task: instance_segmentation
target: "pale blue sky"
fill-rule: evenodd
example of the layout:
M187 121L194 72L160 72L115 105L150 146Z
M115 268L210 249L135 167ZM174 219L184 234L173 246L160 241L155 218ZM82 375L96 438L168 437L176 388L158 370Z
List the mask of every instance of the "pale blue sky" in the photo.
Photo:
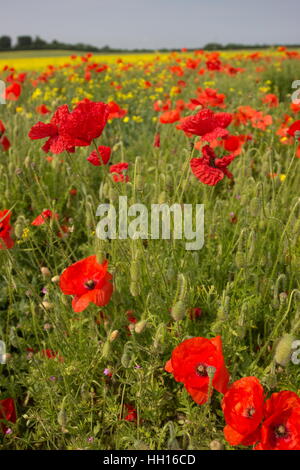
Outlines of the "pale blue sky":
M0 35L8 34L14 39L19 35L27 34L38 35L48 40L55 39L71 43L80 42L89 43L100 47L107 44L112 47L131 48L159 48L202 47L206 42L275 43L300 43L299 25L300 19L300 0L294 0L92 0L0 0Z

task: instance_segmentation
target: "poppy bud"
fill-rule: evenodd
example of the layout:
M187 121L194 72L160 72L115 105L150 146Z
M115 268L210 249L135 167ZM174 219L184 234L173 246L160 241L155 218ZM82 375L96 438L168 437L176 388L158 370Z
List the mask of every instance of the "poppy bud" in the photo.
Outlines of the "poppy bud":
M28 169L30 168L31 160L29 156L26 156L24 160L24 166Z
M172 281L174 278L176 273L175 272L173 265L169 265L166 273L166 278L168 281Z
M235 262L238 269L242 269L242 268L246 267L246 258L244 253L240 251L239 250L236 254L235 258Z
M121 357L121 363L124 368L128 368L130 365L132 361L133 357L130 344L126 343L123 350L123 353Z
M43 277L44 278L46 278L50 276L51 274L48 268L46 267L41 267L40 270Z
M138 191L142 191L144 188L144 177L141 175L136 175L134 182L136 190Z
M166 328L164 323L160 323L156 331L156 333L154 337L153 346L154 349L157 350L162 349L160 348L164 345L164 341L165 333Z
M287 279L285 274L280 274L277 279L274 287L273 288L273 299L272 306L275 308L279 308L280 304L279 293L279 288L281 291L285 291L285 287L287 282Z
M217 312L217 318L219 321L223 321L227 319L229 314L229 306L230 300L229 296L224 296L224 294L223 293L223 298L220 306Z
M209 445L211 450L212 450L215 451L213 450L219 451L217 450L222 450L224 449L224 445L220 442L218 440L215 440L211 441Z
M289 334L285 334L279 341L276 347L274 359L276 363L284 367L286 367L289 363L292 351L292 345L295 339L294 335Z
M161 204L165 203L167 200L167 193L164 191L163 191L159 194L158 199L158 203Z
M135 282L137 282L140 278L140 266L138 260L133 260L130 267L130 272L131 280Z
M146 320L143 320L139 321L139 322L135 324L135 328L134 329L135 333L139 334L143 332L145 329L147 325L147 321Z
M103 188L99 188L102 189L102 193L105 198L109 198L109 193L110 187L108 183L106 182L105 182L102 187ZM100 197L101 199L101 196Z
M256 217L260 214L261 208L261 200L257 197L255 197L251 199L249 208L250 210L250 215L254 217Z
M57 419L59 425L64 429L67 423L67 415L65 409L65 402L67 397L65 396L63 399L61 406L61 408L58 414Z
M142 158L139 156L137 156L135 160L135 167L134 172L135 170L135 175L139 175L142 174Z
M181 273L178 276L178 285L177 289L179 290L179 300L184 300L186 296L187 292L187 281L185 276Z
M172 176L169 173L166 177L165 184L166 182L166 189L170 192L171 192L173 188L173 184L174 184Z
M109 194L108 196L110 201L112 202L117 200L118 198L118 192L112 187L110 187L109 190Z
M51 281L54 283L58 283L60 280L60 276L57 275L53 277L52 276Z
M41 303L42 307L46 310L51 310L53 308L53 304L47 301L45 301Z
M286 304L288 299L288 294L285 292L281 292L279 295L279 300L281 305Z
M25 217L21 215L22 216L18 216L18 217L15 224L14 229L15 236L19 239L20 238L22 238L23 232L26 225L26 221Z
M171 314L171 315L174 320L175 321L179 321L183 319L186 313L186 306L184 302L185 301L179 301L172 307Z
M107 358L110 356L110 349L111 349L110 345L110 341L106 341L103 346L102 353L102 358L106 359Z
M112 342L117 339L118 335L119 337L119 332L118 330L114 330L110 335L109 337L109 341Z
M140 294L140 287L138 283L134 281L130 283L130 292L133 297L139 296Z

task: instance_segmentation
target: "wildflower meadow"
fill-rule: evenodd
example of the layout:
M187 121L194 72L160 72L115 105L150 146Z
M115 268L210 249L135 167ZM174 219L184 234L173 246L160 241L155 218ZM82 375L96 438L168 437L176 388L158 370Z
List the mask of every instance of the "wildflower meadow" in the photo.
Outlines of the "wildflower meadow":
M1 58L0 161L0 448L8 450L300 450L300 196L300 52L281 47L260 51L211 52L203 50L121 56L84 54L53 57Z

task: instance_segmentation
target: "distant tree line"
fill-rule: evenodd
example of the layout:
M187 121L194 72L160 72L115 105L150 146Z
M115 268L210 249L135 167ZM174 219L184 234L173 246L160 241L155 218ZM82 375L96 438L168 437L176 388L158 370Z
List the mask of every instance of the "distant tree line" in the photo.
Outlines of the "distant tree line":
M111 48L110 46L106 45L101 48L87 44L80 43L72 44L65 43L55 40L48 42L37 35L34 39L29 35L25 35L17 37L17 41L14 46L12 40L9 36L4 35L0 37L0 51L27 50L41 50L46 49L69 50L88 52L103 52L107 53L136 52L154 52L154 49L131 49ZM208 51L223 50L259 49L264 49L272 47L285 46L291 48L295 48L300 47L300 44L275 44L271 45L267 44L254 44L250 45L234 43L229 43L225 45L218 43L207 43L204 47L194 48L188 48L187 51L193 51L199 49L203 49ZM180 49L173 49L163 48L158 50L161 52L180 51Z

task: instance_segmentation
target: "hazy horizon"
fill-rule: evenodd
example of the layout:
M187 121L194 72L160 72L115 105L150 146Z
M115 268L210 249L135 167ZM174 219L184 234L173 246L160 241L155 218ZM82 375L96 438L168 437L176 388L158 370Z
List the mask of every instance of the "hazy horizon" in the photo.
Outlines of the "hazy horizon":
M250 44L295 44L300 43L298 28L300 8L300 0L266 0L262 2L255 0L243 4L237 0L154 0L150 1L140 0L110 0L109 3L103 0L87 0L83 3L78 0L53 0L48 4L35 0L12 0L6 4L0 0L1 18L6 23L1 25L0 35L9 35L15 43L17 36L27 35L38 36L50 42L54 40L72 44L83 43L98 47L108 45L112 48L142 49L181 48L181 47L194 48L201 47L210 42Z

